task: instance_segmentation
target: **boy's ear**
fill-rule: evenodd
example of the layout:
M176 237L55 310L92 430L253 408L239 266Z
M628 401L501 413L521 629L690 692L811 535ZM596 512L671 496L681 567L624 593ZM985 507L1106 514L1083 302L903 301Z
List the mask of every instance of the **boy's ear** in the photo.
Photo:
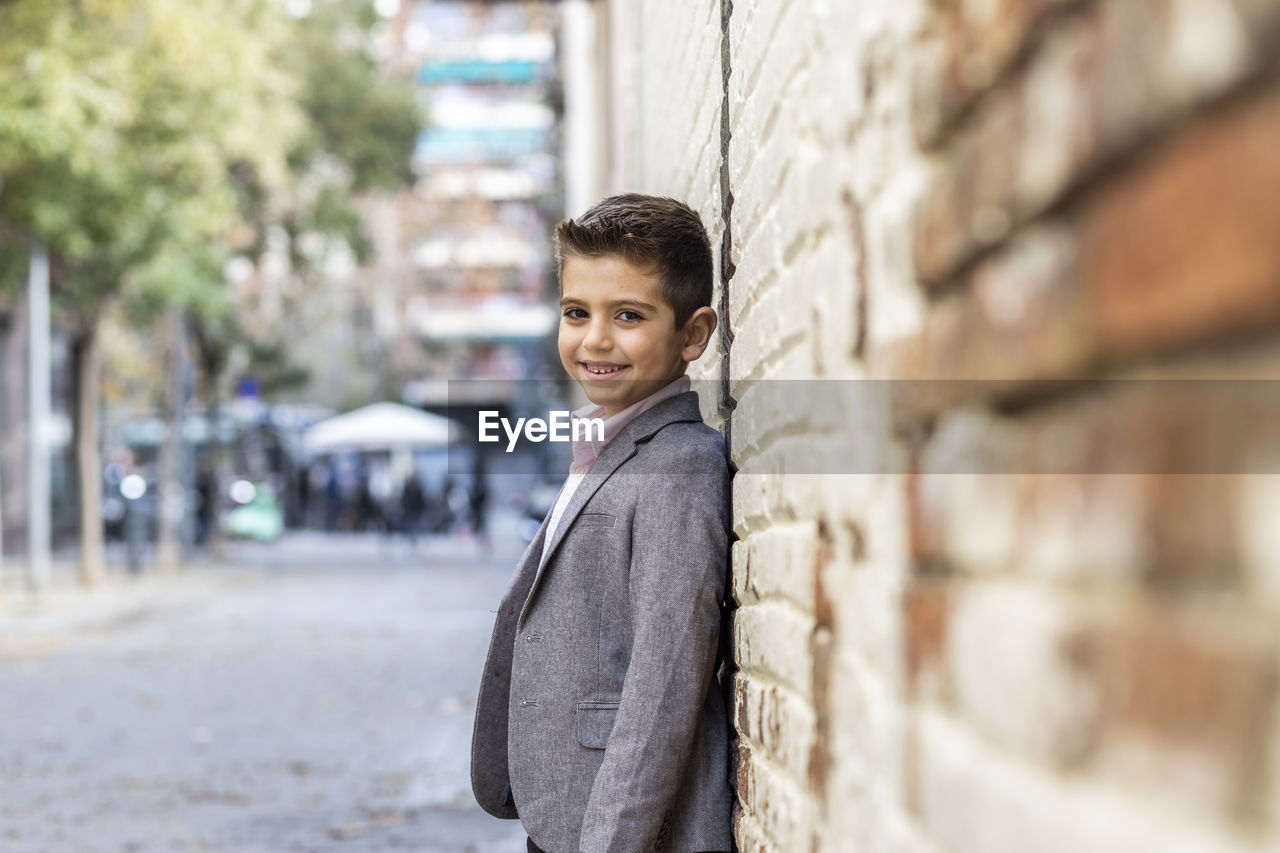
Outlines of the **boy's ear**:
M698 359L709 345L710 339L717 325L717 316L710 307L704 306L697 309L687 320L683 330L684 340L681 356L683 361L692 362Z

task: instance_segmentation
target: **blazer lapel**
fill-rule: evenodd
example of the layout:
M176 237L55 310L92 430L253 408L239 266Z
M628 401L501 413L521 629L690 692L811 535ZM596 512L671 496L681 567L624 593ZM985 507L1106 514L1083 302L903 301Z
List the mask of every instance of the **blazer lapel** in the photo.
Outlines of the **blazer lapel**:
M618 468L635 454L638 443L648 438L672 422L702 420L696 392L688 391L660 403L639 416L620 431L591 465L583 479L579 484L558 523L545 557L540 561L517 623L522 625L541 582L560 545L572 527L574 521L591 497ZM546 534L549 518L544 523L535 542L541 543Z
M533 585L534 579L538 570L550 519L550 513L545 517L536 535L527 548L517 568L514 590L520 590L519 596L516 600L523 603Z

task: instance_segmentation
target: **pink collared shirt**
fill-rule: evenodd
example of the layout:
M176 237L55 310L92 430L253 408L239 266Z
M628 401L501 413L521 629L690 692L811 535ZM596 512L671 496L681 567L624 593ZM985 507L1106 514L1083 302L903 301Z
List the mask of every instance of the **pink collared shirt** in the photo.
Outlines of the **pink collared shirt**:
M594 438L590 429L580 431L586 434L572 443L573 460L569 475L552 510L545 537L541 560L545 561L553 538L563 513L577 488L584 478L590 466L613 438L628 424L641 414L661 402L689 390L692 383L687 376L682 375L653 393L605 420L602 438ZM596 418L603 417L604 408L593 403L589 404L571 413L571 420Z

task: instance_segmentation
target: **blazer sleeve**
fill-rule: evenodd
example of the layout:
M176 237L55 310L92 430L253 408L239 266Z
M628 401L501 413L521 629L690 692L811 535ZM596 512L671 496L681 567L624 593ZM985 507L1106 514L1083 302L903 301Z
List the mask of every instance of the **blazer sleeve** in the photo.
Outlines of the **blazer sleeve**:
M632 618L632 649L615 722L587 805L579 844L582 853L625 853L660 849L675 809L674 800L690 756L713 661L728 554L730 482L722 449L709 441L696 448L687 448L653 470L639 474L641 495L633 518L631 563L628 587Z

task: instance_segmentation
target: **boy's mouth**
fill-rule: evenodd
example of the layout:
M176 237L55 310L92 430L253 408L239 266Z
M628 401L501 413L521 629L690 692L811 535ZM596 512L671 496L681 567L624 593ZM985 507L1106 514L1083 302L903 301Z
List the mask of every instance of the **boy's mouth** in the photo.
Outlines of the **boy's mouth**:
M615 377L628 366L624 365L594 362L580 362L587 376L591 378L606 379Z

